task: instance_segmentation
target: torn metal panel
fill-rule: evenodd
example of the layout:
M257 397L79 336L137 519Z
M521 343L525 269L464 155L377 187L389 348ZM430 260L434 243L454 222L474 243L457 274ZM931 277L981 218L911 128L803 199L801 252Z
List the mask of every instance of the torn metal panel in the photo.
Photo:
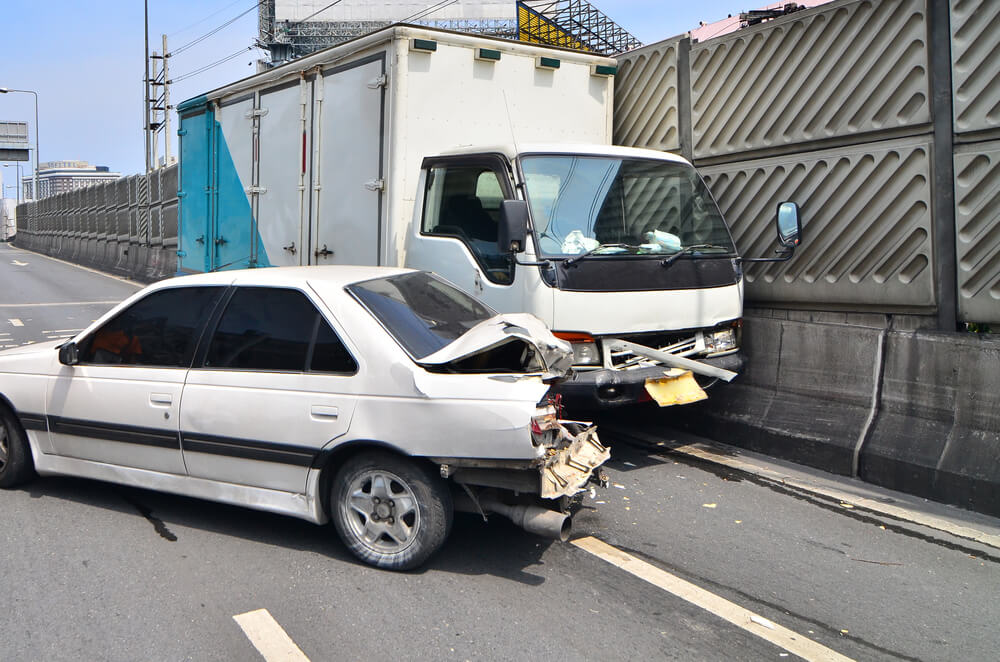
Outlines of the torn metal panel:
M498 315L478 324L450 344L420 361L422 366L441 366L457 362L508 343L513 339L519 339L535 350L537 363L531 366L525 366L525 372L541 372L544 379L564 376L571 369L573 356L570 344L555 337L541 320L530 314L520 313Z
M565 496L572 496L582 491L600 466L610 458L610 450L600 443L595 427L590 427L574 437L568 445L558 450L554 448L547 451L547 456L541 470L541 497L547 499L553 499Z

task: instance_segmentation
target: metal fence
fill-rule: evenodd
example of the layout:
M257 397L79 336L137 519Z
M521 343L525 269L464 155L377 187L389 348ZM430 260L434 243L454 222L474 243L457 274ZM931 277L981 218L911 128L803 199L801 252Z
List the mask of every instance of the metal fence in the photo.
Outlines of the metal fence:
M150 173L148 183L145 175L135 175L22 204L18 206L16 243L29 249L144 281L154 280L175 273L178 224L177 189L178 166L171 166Z
M773 218L777 201L798 201L803 213L805 243L790 263L752 266L747 271L747 299L765 306L865 312L902 312L936 317L942 329L963 322L1000 323L1000 57L993 56L1000 47L1000 2L987 0L841 0L700 43L678 37L620 56L616 90L615 141L620 144L680 151L700 168L731 225L742 254L765 255L773 244Z

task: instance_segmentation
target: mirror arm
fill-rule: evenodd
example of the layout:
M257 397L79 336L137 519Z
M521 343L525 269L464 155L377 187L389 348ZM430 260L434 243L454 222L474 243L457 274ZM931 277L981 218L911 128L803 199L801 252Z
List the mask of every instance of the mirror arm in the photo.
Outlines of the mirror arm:
M770 258L750 258L740 257L739 260L744 263L777 262L785 262L791 259L794 253L794 246L784 246L774 250L778 256Z
M548 260L537 261L533 262L523 262L518 259L516 253L512 253L508 255L508 259L512 262L518 265L523 266L529 266L550 267L552 263Z

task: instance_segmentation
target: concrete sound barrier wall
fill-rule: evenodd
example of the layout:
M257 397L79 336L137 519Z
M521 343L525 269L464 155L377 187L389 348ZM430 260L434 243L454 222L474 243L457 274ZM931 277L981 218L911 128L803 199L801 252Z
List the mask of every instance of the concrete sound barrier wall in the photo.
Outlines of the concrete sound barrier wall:
M175 274L177 239L177 165L151 172L148 188L145 175L136 175L23 204L18 207L16 245L48 255L144 282L151 282Z

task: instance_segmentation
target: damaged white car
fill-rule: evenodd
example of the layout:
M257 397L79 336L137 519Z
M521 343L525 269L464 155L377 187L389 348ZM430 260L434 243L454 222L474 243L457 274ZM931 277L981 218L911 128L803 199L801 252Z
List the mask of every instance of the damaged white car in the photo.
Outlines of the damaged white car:
M564 376L572 360L571 348L531 315L501 315L431 273L401 269L357 267L264 268L189 276L158 282L122 303L69 342L39 344L0 352L0 486L10 488L38 474L80 476L230 503L295 516L321 524L332 519L345 545L360 559L377 567L403 569L419 566L445 542L455 510L502 514L533 533L566 540L572 504L589 482L605 480L600 467L610 456L593 427L561 421L547 395L550 381Z

